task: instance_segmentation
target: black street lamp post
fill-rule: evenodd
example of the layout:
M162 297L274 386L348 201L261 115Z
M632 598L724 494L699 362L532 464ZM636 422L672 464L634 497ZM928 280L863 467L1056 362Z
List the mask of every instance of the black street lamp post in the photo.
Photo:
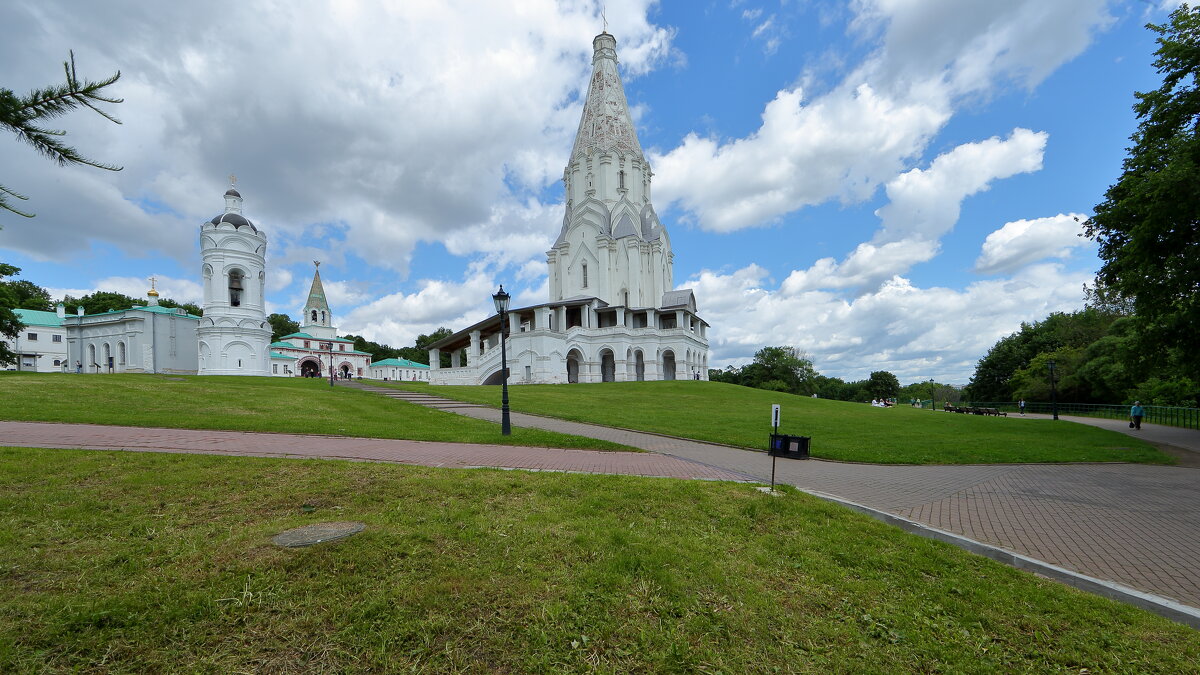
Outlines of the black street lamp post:
M1054 360L1049 360L1048 363L1051 390L1052 406L1053 419L1058 421L1059 417L1056 392L1056 364Z
M333 342L331 341L324 344L329 351L330 373L330 386L334 387L335 384L334 367Z
M511 435L511 429L508 390L508 373L506 353L507 317L506 315L509 307L510 295L506 293L501 285L498 292L493 295L494 304L500 317L500 325L502 356L502 435L506 436Z

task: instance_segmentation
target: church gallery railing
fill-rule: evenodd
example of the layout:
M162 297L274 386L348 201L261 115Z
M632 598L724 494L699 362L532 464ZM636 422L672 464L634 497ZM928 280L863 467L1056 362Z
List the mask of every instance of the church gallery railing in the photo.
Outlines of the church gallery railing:
M1192 429L1200 429L1200 409L1196 408L1144 405L1145 422ZM1058 403L1059 414L1125 420L1129 418L1130 405L1068 403ZM1012 413L1019 411L1017 402L969 402L958 405L993 408ZM1025 411L1033 413L1052 414L1052 404L1048 402L1027 402Z

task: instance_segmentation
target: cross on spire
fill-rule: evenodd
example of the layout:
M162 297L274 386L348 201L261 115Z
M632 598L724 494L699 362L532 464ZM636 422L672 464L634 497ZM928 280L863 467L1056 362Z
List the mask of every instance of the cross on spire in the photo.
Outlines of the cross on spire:
M603 32L607 33L607 28L608 24L605 11L605 7L603 3L601 5L601 12L603 24Z
M236 181L237 181L236 175L232 174L229 176L231 187L236 185Z

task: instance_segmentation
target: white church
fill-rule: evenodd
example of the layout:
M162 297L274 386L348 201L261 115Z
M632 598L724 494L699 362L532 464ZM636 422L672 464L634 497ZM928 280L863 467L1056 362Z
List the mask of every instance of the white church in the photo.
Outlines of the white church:
M202 375L237 375L327 377L331 371L340 377L361 377L369 371L371 354L353 349L353 341L338 336L322 284L317 260L313 279L300 322L300 331L271 342L272 328L265 317L266 235L242 214L242 195L232 186L225 193L225 212L201 226L201 245L203 292L203 316L196 331L199 357L198 373Z
M708 324L698 316L696 300L691 289L673 290L673 256L669 237L651 205L651 170L636 135L618 71L615 38L605 31L594 39L593 74L574 146L564 174L566 208L561 233L548 253L549 302L507 312L509 383L564 383L690 379L708 379ZM431 384L496 384L501 380L500 316L493 316L430 345ZM450 352L451 367L440 368L440 353Z

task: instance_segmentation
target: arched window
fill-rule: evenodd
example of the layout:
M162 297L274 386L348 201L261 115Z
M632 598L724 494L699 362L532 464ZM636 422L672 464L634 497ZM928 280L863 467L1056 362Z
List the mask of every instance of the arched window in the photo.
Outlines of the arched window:
M124 366L126 362L126 346L123 341L118 343L118 364Z
M239 270L232 270L229 274L229 282L228 286L229 294L229 302L232 307L237 307L241 304L243 289L243 273Z
M585 288L588 286L588 281L587 266L586 262L582 264L582 287Z
M321 322L323 325L327 322L326 317L326 313L325 311L321 311Z
M622 169L618 174L619 180L619 189L626 189L625 178L625 173Z
M311 318L312 322L316 322L317 320L317 310L312 310L311 314Z

